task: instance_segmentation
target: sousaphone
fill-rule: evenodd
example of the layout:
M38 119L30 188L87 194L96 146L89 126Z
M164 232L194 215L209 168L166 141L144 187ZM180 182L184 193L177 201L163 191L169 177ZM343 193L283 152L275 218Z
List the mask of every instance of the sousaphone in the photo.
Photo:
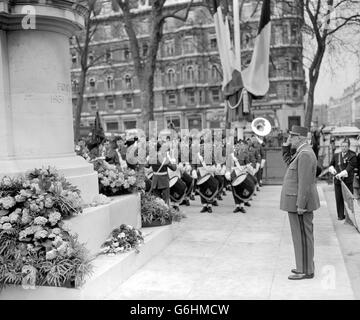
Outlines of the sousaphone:
M267 136L271 131L271 123L266 119L261 117L257 117L259 118L256 118L252 121L251 126L252 131L254 132L259 143L262 144L263 142L263 137Z

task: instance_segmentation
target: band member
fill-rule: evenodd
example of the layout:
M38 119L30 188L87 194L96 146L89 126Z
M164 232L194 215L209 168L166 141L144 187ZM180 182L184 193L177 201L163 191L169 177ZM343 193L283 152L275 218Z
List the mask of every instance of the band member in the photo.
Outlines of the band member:
M329 172L335 176L334 181L335 194L336 204L337 210L338 220L345 220L344 207L344 200L341 185L341 181L343 181L352 194L353 192L353 188L354 170L357 166L357 162L356 153L349 149L350 145L350 141L346 138L341 145L341 152L335 153L330 163Z
M255 135L252 135L251 140L251 146L253 149L254 154L255 162L253 165L255 169L255 175L258 182L256 190L259 191L260 179L260 172L262 156L261 157L261 152L260 148L261 148L260 144Z
M169 179L168 168L175 171L177 167L174 159L171 159L168 153L165 156L161 150L161 144L157 142L157 152L158 154L157 159L157 163L153 164L148 164L147 167L152 167L153 175L151 185L151 190L149 191L162 198L169 206L170 194Z
M283 154L286 155L285 160L288 166L285 176L281 193L280 209L288 212L289 219L294 247L296 262L296 269L290 270L293 274L288 277L289 280L296 280L309 279L314 277L314 246L313 223L313 211L320 207L320 203L316 185L316 173L317 159L311 147L307 142L307 136L308 130L307 128L294 125L286 142L283 146ZM291 146L296 149L296 153L291 156L290 151Z

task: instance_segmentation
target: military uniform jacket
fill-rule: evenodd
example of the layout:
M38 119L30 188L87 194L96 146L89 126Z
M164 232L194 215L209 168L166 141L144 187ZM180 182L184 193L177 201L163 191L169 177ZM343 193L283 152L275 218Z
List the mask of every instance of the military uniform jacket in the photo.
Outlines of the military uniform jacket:
M348 151L343 157L342 152L336 153L334 155L330 163L330 166L333 166L337 172L338 173L339 173L344 170L348 171L348 176L349 177L341 179L343 180L345 184L351 184L353 181L354 174L354 170L357 166L357 160L356 153L351 150L348 150ZM334 183L337 184L341 184L341 180L337 179L334 179Z
M297 209L305 209L309 212L316 210L320 207L320 203L316 185L316 177L317 159L310 145L305 144L293 155L291 160L287 162L289 163L284 177L280 203L280 209L289 212L297 212Z
M177 167L176 166L175 164L172 164L167 160L163 166L161 167L162 162L158 160L156 164L152 164L151 167L154 173L152 179L152 189L164 189L169 188L169 176L167 173L169 168L174 171L175 171ZM163 173L162 175L158 175L156 174L158 171L161 166L159 173Z

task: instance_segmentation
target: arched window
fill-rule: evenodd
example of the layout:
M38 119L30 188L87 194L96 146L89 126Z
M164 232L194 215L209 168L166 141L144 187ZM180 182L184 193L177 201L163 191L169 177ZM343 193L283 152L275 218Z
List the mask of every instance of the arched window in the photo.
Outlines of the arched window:
M95 77L94 79L93 77L89 79L90 88L91 87L93 87L94 88L96 84L96 82Z
M175 82L175 71L173 69L169 69L167 72L167 78L168 84L173 85Z
M211 72L211 77L213 80L217 80L218 78L218 71L216 66L214 65L212 65Z
M108 90L112 90L114 87L114 81L112 76L108 76L107 79L107 88Z
M125 75L125 84L126 88L131 89L132 87L132 79L130 75Z
M192 66L189 66L187 69L187 81L192 82L194 81L194 70Z

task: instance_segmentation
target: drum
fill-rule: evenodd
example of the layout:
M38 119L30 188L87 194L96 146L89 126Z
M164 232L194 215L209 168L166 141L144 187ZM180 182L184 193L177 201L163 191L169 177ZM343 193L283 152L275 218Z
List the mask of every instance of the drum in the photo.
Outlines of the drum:
M256 183L255 185L254 180L250 174L245 174L240 176L243 180L240 184L234 185L232 187L234 196L243 201L248 201L251 197L255 191Z
M174 177L170 178L169 182L169 186L170 188L174 186L177 182L179 179L179 177L177 176L172 176Z
M170 187L170 199L174 202L181 203L186 195L187 187L184 181L183 181L177 177L176 178L178 178L175 183ZM175 177L172 179L170 179L175 181Z
M207 179L202 183L201 184L197 183L197 190L198 194L206 200L209 201L213 201L213 199L217 196L219 188L219 183L217 179L211 175L209 175Z
M258 183L258 181L256 177L256 176L253 175L249 173L250 174L248 174L250 179L252 180L255 185L259 184Z
M191 176L191 175L184 171L181 177L181 181L182 179L185 183L187 187L186 196L190 196L191 193L193 189L194 184L194 180Z

